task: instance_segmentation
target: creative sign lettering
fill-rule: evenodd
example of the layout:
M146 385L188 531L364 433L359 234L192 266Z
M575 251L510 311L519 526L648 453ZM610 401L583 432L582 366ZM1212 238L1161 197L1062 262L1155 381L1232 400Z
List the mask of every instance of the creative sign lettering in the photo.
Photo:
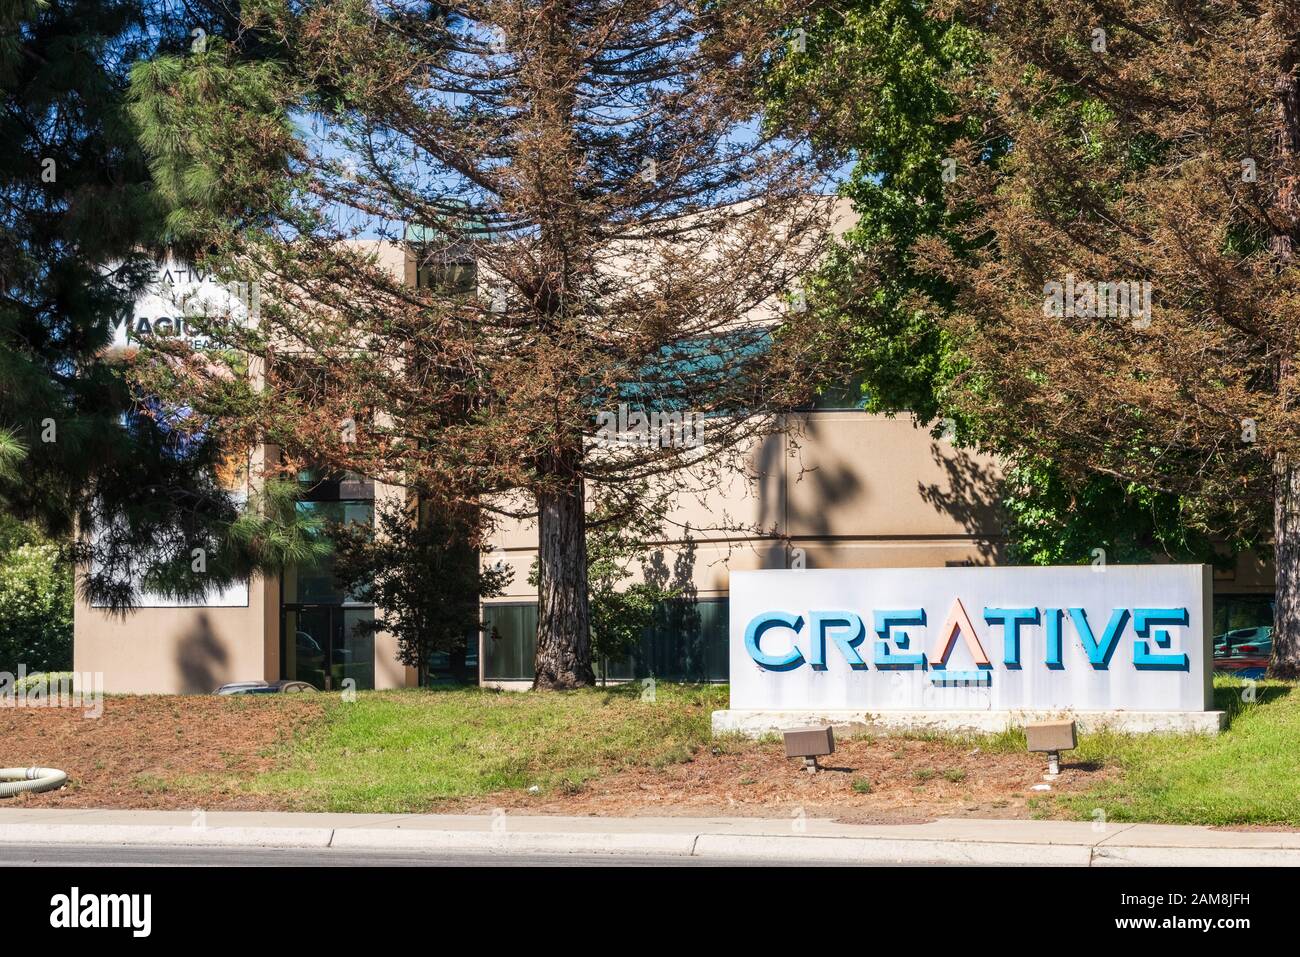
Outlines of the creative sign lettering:
M1205 566L1018 567L843 570L772 570L732 573L730 590L731 632L731 708L758 710L996 710L1035 709L1201 711L1210 708L1209 572Z
M228 280L175 260L166 260L158 264L149 287L136 300L130 313L123 315L115 325L112 348L119 350L138 347L153 340L184 340L194 350L205 350L216 346L213 336L227 323L244 323L259 316L260 294L257 282Z

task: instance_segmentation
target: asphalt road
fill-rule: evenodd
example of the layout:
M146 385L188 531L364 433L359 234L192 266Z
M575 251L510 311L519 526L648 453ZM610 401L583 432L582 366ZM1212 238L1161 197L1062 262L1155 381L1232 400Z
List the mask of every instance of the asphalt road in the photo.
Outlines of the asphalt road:
M403 852L318 848L297 849L169 846L34 845L0 844L0 867L47 866L81 867L86 866L256 866L365 867L369 866L454 867L512 867L561 866L594 867L623 866L673 867L786 865L788 861L767 861L748 858L734 860L664 855L608 854L479 853Z

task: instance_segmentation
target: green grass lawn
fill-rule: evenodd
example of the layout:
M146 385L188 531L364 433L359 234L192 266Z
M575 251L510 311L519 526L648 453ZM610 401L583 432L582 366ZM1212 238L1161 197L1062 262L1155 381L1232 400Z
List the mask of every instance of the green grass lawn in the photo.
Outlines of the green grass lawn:
M229 789L272 797L282 806L305 810L396 812L437 810L440 799L474 798L498 791L536 787L546 794L575 790L585 781L630 766L660 767L687 760L703 746L781 748L776 739L755 744L711 739L710 712L727 706L727 687L660 683L654 701L642 700L640 685L547 694L502 692L473 688L361 693L351 702L324 695L325 717L275 754L274 768L250 778L219 782ZM1243 701L1243 681L1217 679L1216 705L1230 713L1230 728L1219 737L1097 734L1080 736L1080 747L1064 760L1094 767L1101 783L1087 792L1044 796L1031 804L1036 814L1094 819L1099 808L1108 820L1212 824L1274 824L1300 826L1300 685L1260 681L1254 702ZM1016 731L965 740L989 750L1024 750L1024 733ZM176 783L201 790L216 783L209 779Z
M660 682L653 700L643 700L640 684L545 694L503 692L474 688L363 693L350 703L329 695L324 723L295 742L274 769L239 785L242 791L277 795L303 810L398 812L429 810L439 798L473 797L501 790L536 786L545 791L575 787L594 776L631 764L657 766L685 760L697 749L710 743L710 711L728 706L726 687L673 685Z
M1242 700L1247 684L1237 679L1216 678L1216 707L1228 712L1231 724L1220 736L1127 736L1106 734L1082 736L1079 749L1068 756L1066 762L1093 762L1121 770L1119 777L1081 796L1060 796L1040 805L1046 810L1053 804L1075 817L1092 819L1099 808L1108 820L1217 825L1240 824L1274 824L1300 826L1300 686L1293 683L1258 682L1253 702Z

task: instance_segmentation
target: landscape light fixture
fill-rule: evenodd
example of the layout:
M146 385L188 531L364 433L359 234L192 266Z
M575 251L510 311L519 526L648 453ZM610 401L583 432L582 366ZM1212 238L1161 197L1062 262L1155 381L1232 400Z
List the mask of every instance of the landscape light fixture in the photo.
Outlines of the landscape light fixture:
M834 750L834 740L831 726L790 730L783 733L787 757L800 757L804 759L805 769L810 773L814 773L818 770L817 757L832 754Z
M1077 748L1076 726L1074 720L1030 724L1025 727L1027 749L1031 752L1047 752L1049 762L1049 776L1054 777L1060 774L1059 755L1061 751Z

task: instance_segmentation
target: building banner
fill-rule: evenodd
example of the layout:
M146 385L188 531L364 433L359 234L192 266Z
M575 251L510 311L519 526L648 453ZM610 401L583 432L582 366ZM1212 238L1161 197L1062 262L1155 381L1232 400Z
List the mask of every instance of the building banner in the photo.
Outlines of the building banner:
M114 325L111 351L118 352L136 348L154 341L184 341L195 351L203 351L214 347L213 333L226 324L246 325L260 317L260 288L257 282L225 279L179 260L165 259L157 264L151 282L135 301L130 312L120 317Z
M1211 708L1211 576L1209 566L1193 565L804 570L767 570L732 573L730 584L730 690L732 711L1009 712L1205 712Z

